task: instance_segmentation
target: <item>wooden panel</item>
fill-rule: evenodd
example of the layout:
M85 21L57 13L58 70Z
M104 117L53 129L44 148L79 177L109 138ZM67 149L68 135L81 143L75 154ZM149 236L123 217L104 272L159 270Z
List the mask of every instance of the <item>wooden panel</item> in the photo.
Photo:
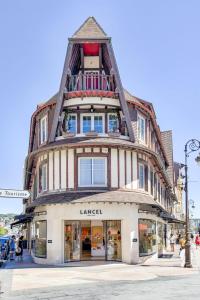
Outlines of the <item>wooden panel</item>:
M126 188L131 189L131 151L126 151Z
M118 164L117 149L111 149L111 187L114 188L118 188Z
M123 188L125 187L125 162L124 164L125 160L124 150L119 150L119 159L120 175L120 187Z
M53 190L53 152L51 152L53 151L49 152L49 189L50 191Z
M58 190L59 188L59 173L60 175L59 168L59 151L55 151L54 156L54 186L55 190Z
M68 152L68 188L74 188L74 151L73 149L69 149Z
M132 166L133 180L132 185L133 189L137 189L137 154L136 152L132 152Z
M61 150L61 189L66 189L66 172L67 174L66 165L66 150Z

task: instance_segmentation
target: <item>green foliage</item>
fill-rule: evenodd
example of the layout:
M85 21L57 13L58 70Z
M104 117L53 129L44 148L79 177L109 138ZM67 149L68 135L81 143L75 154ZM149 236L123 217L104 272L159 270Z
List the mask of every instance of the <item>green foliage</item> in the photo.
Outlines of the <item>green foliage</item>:
M8 230L6 228L2 227L0 227L0 236L2 236L8 233Z

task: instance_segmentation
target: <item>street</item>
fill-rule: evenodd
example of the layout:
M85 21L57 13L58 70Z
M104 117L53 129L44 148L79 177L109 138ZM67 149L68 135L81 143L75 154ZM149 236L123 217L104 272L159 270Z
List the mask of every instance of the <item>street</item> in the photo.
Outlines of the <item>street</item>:
M69 265L69 267L45 267L26 262L13 264L7 266L0 271L1 289L1 299L12 299L16 300L31 299L95 299L99 300L106 299L134 299L138 300L165 299L178 299L179 297L183 300L198 299L200 292L200 275L199 271L200 261L200 250L193 249L193 269L186 269L182 267L183 263L183 257L182 259L176 255L171 258L164 258L153 261L145 265L129 265L121 263L89 262L83 262Z

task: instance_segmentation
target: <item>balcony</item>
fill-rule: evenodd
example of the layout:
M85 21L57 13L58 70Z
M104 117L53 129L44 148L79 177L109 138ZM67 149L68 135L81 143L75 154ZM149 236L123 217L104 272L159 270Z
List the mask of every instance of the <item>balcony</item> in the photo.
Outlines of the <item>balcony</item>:
M89 73L87 74L82 74L70 76L68 79L67 86L66 85L67 89L68 92L85 91L98 91L111 92L115 93L115 84L113 75L106 75L95 73Z

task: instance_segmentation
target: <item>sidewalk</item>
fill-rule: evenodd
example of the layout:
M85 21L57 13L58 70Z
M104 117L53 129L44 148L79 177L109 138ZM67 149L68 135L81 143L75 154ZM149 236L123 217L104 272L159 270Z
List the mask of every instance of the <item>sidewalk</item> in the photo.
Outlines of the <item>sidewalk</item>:
M142 266L148 266L169 267L176 267L183 268L185 263L185 250L182 250L180 256L179 253L179 247L176 247L175 252L166 252L162 258L151 258L142 264ZM192 269L195 270L200 270L200 249L196 249L196 247L193 243L191 246L191 251Z
M23 258L22 262L20 259L19 262L17 257L15 257L15 260L11 260L4 261L2 268L5 269L18 269L35 268L48 268L49 266L39 264L35 264L31 256L28 251L28 250L25 249L23 254Z
M28 250L24 250L23 260L19 262L17 258L13 261L9 261L4 262L2 268L7 269L16 269L39 268L56 268L61 267L59 268L82 267L89 267L101 265L121 264L116 262L102 261L86 261L74 262L58 265L51 265L35 264ZM166 267L183 268L185 261L185 252L183 249L180 256L179 253L179 248L177 247L174 253L170 252L166 252L162 258L157 258L153 257L149 259L145 262L140 265L134 265L134 267L138 266L161 267ZM191 251L192 265L194 270L200 270L200 249L196 249L195 245L191 245Z

